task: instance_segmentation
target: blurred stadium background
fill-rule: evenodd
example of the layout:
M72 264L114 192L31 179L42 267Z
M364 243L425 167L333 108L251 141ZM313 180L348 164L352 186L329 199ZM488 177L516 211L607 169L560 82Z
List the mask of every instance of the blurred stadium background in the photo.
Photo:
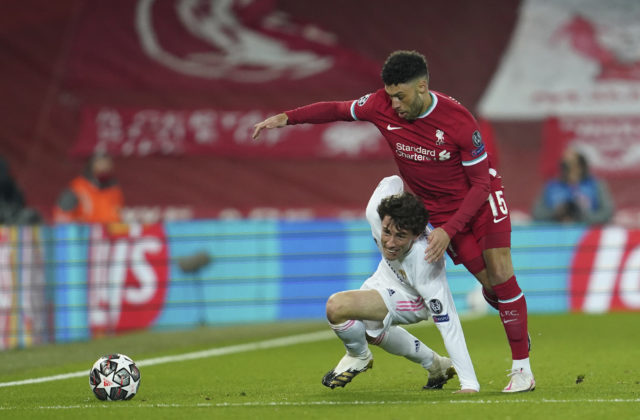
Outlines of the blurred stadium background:
M531 313L640 311L640 198L636 186L640 175L640 9L634 1L557 0L545 1L339 1L309 2L289 0L4 0L0 12L0 150L27 199L46 218L43 225L0 227L0 349L82 340L130 330L188 328L196 326L323 318L325 299L335 291L357 287L375 267L379 257L362 216L367 199L380 178L397 172L389 151L375 128L359 123L293 127L267 133L259 144L250 140L253 124L279 111L317 101L355 99L380 87L379 66L394 49L417 49L427 56L431 69L431 88L454 96L477 115L502 173L514 222L513 253L520 285L527 293ZM570 143L587 152L593 171L608 182L616 204L615 220L608 226L533 224L529 210L544 181L555 174L562 150ZM104 149L115 157L117 176L126 197L125 226L52 225L51 212L59 193L82 168L88 155ZM472 278L450 263L451 286L460 312L486 311Z

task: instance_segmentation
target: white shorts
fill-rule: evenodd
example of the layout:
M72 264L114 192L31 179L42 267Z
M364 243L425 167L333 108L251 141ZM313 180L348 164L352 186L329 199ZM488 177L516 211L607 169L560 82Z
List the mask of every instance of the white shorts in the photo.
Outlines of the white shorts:
M388 330L392 325L403 324L413 324L429 318L429 311L423 299L414 288L399 281L396 275L383 260L381 261L376 272L363 283L360 290L376 290L382 298L388 310L388 314L383 321L379 321L363 320L366 327L366 331L369 336L374 338L380 336Z

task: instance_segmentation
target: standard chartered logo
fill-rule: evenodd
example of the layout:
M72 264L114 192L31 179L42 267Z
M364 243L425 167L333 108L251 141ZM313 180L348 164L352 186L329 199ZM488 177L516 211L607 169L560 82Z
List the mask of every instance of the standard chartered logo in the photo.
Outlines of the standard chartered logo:
M413 146L400 143L396 143L395 151L397 155L403 158L419 162L424 161L428 161L437 160L435 150L425 148L421 146ZM443 160L442 158L439 160Z

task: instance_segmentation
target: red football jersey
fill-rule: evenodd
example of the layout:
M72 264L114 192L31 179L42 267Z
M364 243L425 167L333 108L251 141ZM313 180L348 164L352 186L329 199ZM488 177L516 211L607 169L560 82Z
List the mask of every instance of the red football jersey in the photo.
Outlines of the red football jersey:
M350 108L351 117L355 120L369 121L376 125L390 146L402 177L412 190L423 199L428 210L435 216L443 213L450 214L458 209L470 188L470 182L464 170L465 166L481 165L486 167L485 172L489 182L488 159L477 124L470 112L455 100L438 92L430 91L433 104L421 115L411 122L399 117L391 107L391 102L385 90L381 89L374 93L353 101Z
M339 120L355 120L368 121L375 124L389 144L402 177L414 193L422 198L431 215L431 221L436 227L446 223L445 229L451 235L460 230L488 198L490 181L489 160L477 123L469 111L453 98L434 91L430 91L432 102L429 108L414 120L409 121L398 116L391 106L391 100L383 88L354 101L317 103L286 112L289 119L288 124L329 122ZM473 186L477 186L474 194L468 194ZM496 177L496 172L492 170L492 175Z

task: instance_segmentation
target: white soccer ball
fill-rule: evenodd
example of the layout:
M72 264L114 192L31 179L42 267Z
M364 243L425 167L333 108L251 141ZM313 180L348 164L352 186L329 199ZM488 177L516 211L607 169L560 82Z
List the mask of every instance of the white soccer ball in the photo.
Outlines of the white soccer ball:
M89 376L89 383L93 393L98 399L111 401L120 400L128 400L134 397L138 390L141 377L140 372L133 360L127 356L122 354L111 354L101 357L96 361L91 369Z

